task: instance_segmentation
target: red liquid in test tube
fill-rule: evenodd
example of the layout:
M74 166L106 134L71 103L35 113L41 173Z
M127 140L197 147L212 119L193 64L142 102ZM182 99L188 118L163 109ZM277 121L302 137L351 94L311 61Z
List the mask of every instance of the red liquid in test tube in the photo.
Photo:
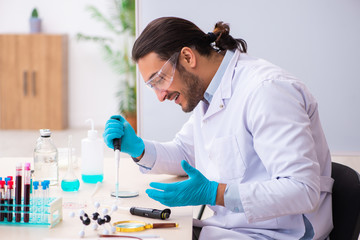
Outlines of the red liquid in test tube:
M5 206L4 208L5 200L5 181L0 181L0 221L4 221L5 215Z
M15 204L17 205L15 208L15 220L16 222L20 222L21 220L21 206L19 206L22 202L22 164L20 163L19 162L16 166L16 175L15 182L16 186L15 191Z
M13 181L8 181L8 184L6 192L6 196L8 207L7 220L8 222L12 222L13 216L13 206L12 208L13 202L13 198L12 194L13 186Z
M24 172L24 203L25 207L24 208L24 222L29 222L29 213L26 212L29 212L30 198L30 177L31 179L30 172L31 174L30 167L30 163L25 163Z

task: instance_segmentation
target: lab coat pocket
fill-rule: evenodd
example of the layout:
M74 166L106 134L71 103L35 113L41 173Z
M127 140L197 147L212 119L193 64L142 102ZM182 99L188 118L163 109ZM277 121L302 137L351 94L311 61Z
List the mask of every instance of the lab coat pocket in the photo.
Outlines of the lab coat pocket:
M246 166L242 157L241 154L236 136L232 135L233 136L228 136L217 138L213 141L212 147L210 153L210 158L216 165L219 172L219 176L221 176L221 179L227 180L236 179L242 178L246 170Z

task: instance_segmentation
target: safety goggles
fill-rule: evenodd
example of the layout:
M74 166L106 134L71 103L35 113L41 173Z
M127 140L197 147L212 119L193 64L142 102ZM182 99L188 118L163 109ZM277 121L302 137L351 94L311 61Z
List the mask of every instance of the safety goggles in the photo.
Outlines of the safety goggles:
M176 66L178 60L179 52L173 54L165 63L159 71L147 81L145 83L148 87L157 89L158 90L167 90L170 86L173 80L175 72Z

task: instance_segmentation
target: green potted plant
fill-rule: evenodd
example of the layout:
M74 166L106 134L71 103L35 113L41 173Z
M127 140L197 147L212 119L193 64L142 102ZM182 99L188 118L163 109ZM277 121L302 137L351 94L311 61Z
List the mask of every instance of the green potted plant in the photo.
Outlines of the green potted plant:
M91 36L81 33L77 33L77 39L80 40L91 41L95 42L101 46L104 52L105 59L119 77L119 89L116 94L119 100L118 110L129 122L136 131L136 66L131 57L130 51L135 39L135 0L113 0L114 5L111 9L112 11L110 16L106 16L102 13L94 6L88 6L87 9L91 14L92 17L104 25L114 37ZM121 44L116 43L121 41Z
M41 31L41 19L39 17L38 12L36 8L35 7L32 11L31 16L29 20L30 26L30 33L40 33Z

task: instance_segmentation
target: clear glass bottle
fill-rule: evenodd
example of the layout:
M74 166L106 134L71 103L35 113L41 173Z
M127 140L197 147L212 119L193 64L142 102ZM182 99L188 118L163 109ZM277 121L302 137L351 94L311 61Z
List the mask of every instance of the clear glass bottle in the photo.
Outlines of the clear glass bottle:
M58 151L51 138L51 131L48 129L40 129L40 137L37 141L36 146L34 150L34 180L39 181L49 180L51 185L57 185L59 181L58 162Z

